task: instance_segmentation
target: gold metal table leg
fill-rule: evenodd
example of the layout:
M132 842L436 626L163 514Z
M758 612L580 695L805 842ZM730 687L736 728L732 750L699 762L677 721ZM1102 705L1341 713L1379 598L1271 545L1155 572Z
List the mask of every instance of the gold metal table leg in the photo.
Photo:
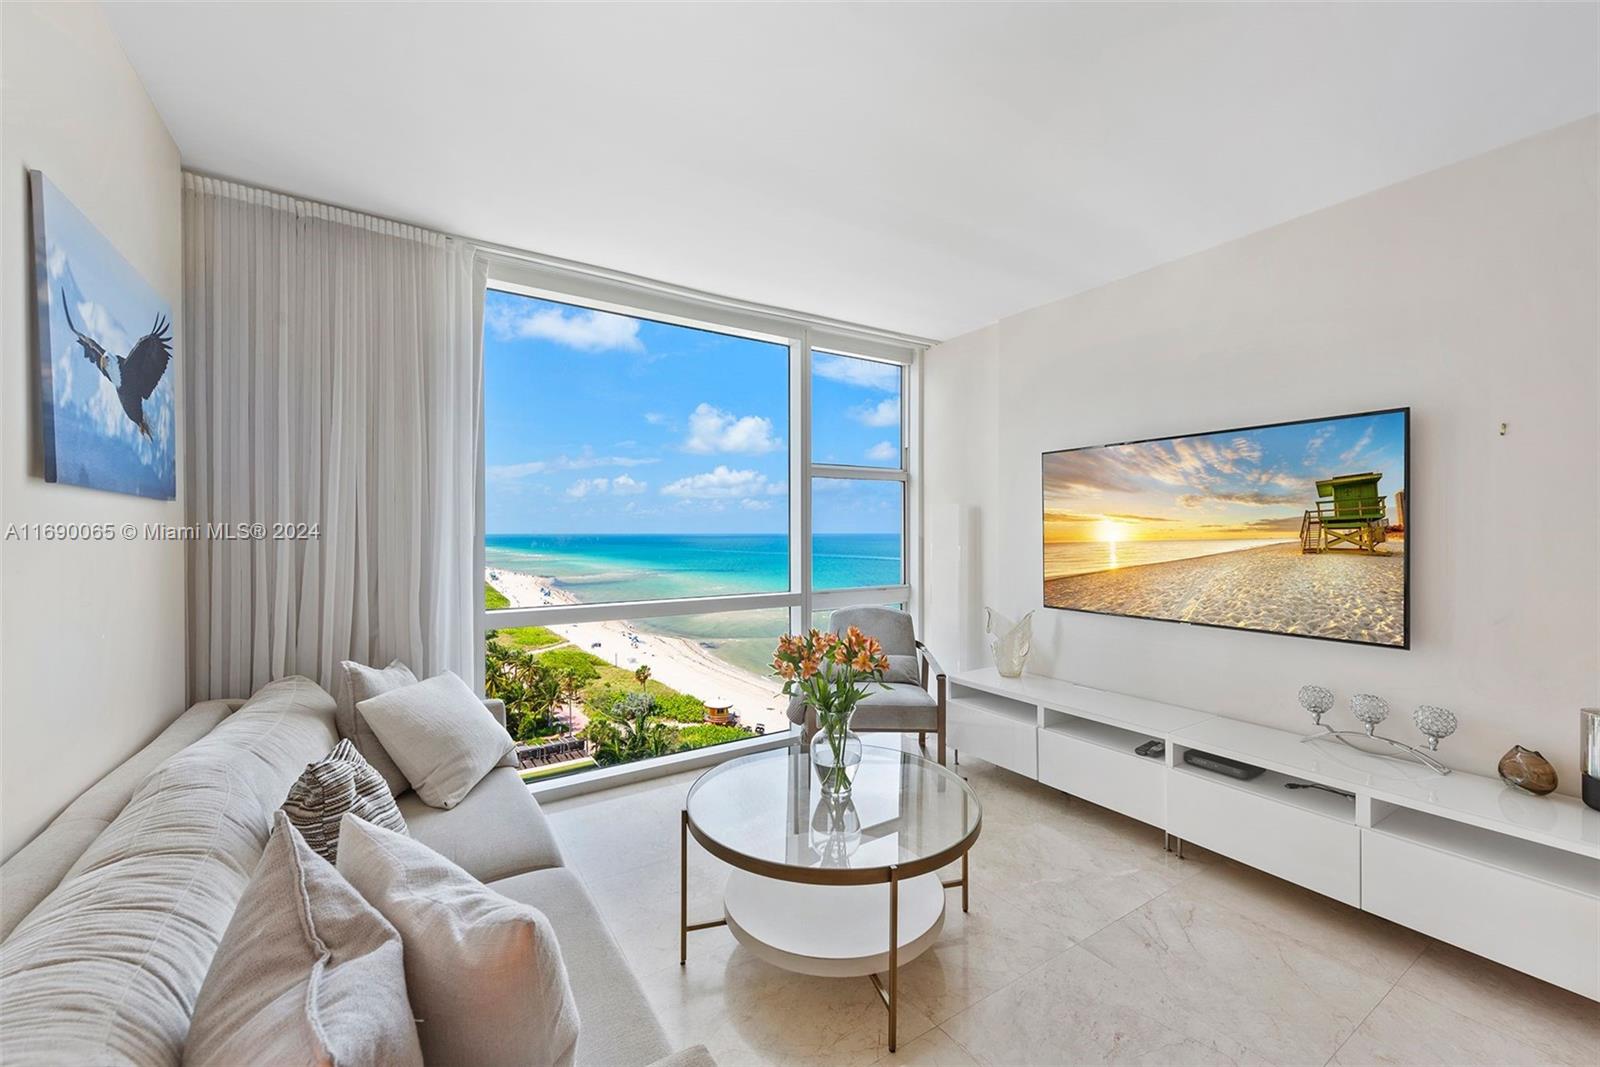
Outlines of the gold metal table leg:
M681 814L680 835L680 966L686 965L688 935L688 870L687 859L688 837L688 811L684 809Z
M896 1052L897 1036L898 977L898 866L891 866L889 870L889 962L888 1045L890 1053Z

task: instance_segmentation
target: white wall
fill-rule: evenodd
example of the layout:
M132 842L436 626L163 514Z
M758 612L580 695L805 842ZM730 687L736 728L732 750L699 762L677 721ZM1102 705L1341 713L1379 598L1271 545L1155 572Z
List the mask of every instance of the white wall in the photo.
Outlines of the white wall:
M32 252L27 169L40 169L91 219L181 318L180 163L175 145L112 36L98 4L0 4L0 129L0 291L0 531L14 522L183 522L183 505L44 483L39 474L32 298ZM37 832L75 795L143 744L183 709L185 694L185 576L180 542L30 543L0 540L0 856L8 856ZM184 345L178 336L172 373L182 374Z
M1407 405L1413 408L1410 482L1412 650L1402 651L1040 609L1030 670L1294 729L1307 726L1294 695L1308 681L1386 696L1395 708L1395 730L1414 737L1408 713L1419 702L1439 703L1457 710L1463 726L1441 749L1447 763L1487 774L1513 742L1542 750L1558 767L1564 792L1576 790L1577 709L1600 703L1600 486L1597 185L1600 120L1591 118L1135 276L1016 316L931 350L927 362L928 631L975 663L982 618L963 591L977 585L981 600L1013 614L1041 605L1040 453L1045 450ZM976 508L980 559L960 554L952 538Z

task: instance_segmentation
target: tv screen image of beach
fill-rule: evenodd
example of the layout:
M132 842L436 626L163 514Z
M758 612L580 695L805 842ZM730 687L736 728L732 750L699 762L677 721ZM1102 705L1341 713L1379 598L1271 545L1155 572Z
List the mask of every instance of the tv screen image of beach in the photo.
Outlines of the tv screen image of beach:
M1403 648L1409 647L1407 493L1410 409L1397 409L1050 452L1043 455L1043 603L1045 607Z

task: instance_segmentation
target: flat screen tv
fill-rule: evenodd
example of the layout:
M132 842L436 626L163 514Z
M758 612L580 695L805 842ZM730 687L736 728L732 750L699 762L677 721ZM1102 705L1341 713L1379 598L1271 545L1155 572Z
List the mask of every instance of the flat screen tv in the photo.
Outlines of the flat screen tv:
M1049 452L1043 455L1043 603L1045 607L1401 648L1409 647L1408 602L1410 542L1408 531L1409 407Z

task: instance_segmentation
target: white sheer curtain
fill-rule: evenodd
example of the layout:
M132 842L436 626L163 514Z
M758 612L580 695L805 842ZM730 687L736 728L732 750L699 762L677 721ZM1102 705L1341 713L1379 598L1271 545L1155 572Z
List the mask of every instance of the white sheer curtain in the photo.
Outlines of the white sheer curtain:
M421 676L446 669L473 679L475 601L482 584L475 572L476 490L480 442L482 297L487 267L471 246L428 231L214 179L185 175L185 394L188 408L187 497L193 523L259 524L264 537L196 539L191 548L191 698L247 695L269 679L299 672L330 686L337 661L348 658L379 664L400 656Z

